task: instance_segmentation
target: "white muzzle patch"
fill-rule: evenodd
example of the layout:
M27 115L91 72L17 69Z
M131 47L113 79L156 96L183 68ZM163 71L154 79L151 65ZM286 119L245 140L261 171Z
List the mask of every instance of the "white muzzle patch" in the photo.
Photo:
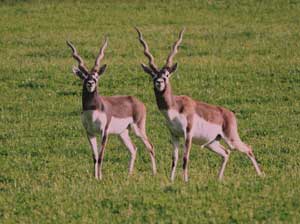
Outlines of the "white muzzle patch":
M159 91L163 91L165 89L166 85L165 81L166 82L163 78L162 78L160 78L156 80L155 83L155 88Z
M96 88L96 84L95 81L91 80L89 80L88 82L87 80L86 86L86 90L87 88L88 92L94 92Z

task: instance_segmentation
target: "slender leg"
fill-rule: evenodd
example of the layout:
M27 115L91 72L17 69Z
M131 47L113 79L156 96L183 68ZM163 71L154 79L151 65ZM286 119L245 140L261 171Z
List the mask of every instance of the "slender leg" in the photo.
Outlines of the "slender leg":
M132 142L128 133L129 132L127 128L123 133L120 134L120 137L122 141L129 151L131 155L130 161L129 164L129 175L132 174L135 160L136 158L136 148Z
M221 156L222 156L223 160L222 164L219 171L219 175L218 176L219 180L222 180L224 175L224 171L229 158L229 152L217 141L216 141L206 147L210 148L209 149Z
M99 156L97 146L97 140L95 136L91 136L87 134L87 137L90 144L91 148L93 152L94 168L94 172L96 180L97 179L99 178L98 165Z
M152 169L153 174L154 176L157 172L155 157L154 149L152 144L149 141L147 137L148 136L145 136L141 138L149 153L151 159Z
M235 148L241 152L245 153L251 161L258 175L261 176L263 175L253 153L252 148L243 142L239 139L230 143L235 147Z
M155 154L153 146L148 139L147 134L146 136L145 125L142 121L141 123L137 125L138 124L133 124L134 131L136 135L140 138L146 147L150 155L152 167L153 174L155 175L157 172L156 164L155 159Z
M261 171L258 164L252 151L251 149L247 154L247 155L250 159L255 168L256 171L259 176L264 176L264 175Z
M103 132L101 146L100 154L98 162L99 163L98 167L99 171L99 177L101 181L102 178L102 167L104 155L106 145L108 138L108 136L107 129L104 131Z
M176 168L178 160L178 154L179 142L179 138L176 136L172 135L172 139L171 139L173 147L172 163L171 176L171 180L173 183L175 176Z
M183 167L184 181L187 182L188 182L188 166L190 151L192 142L192 138L191 133L187 133L186 135L184 149L185 147L184 152L183 163Z

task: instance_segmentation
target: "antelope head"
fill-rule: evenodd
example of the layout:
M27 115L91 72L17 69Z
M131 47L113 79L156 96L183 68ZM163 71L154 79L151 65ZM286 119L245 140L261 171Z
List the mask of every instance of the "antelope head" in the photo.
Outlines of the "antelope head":
M151 75L152 79L153 79L154 87L157 91L162 92L164 91L169 81L169 76L170 78L171 74L175 72L177 68L177 63L173 64L173 59L177 52L178 47L180 44L182 40L183 34L185 29L182 30L179 35L178 39L174 44L171 51L168 56L165 65L160 69L156 66L154 62L154 58L151 53L150 54L149 48L146 42L143 38L142 34L138 28L135 28L138 34L140 43L143 45L144 49L144 55L148 58L149 62L149 66L144 65L146 64L141 64L142 67L145 72Z
M78 67L74 66L73 69L73 73L79 77L83 82L83 86L87 91L91 93L95 91L97 87L98 83L99 76L103 74L105 72L107 65L105 64L101 66L100 67L100 63L104 56L104 52L107 46L108 40L106 37L104 43L100 49L95 61L93 68L89 71L85 65L83 60L79 55L76 49L72 43L68 41L67 40L67 44L71 49L73 53L72 54L73 58L78 62Z

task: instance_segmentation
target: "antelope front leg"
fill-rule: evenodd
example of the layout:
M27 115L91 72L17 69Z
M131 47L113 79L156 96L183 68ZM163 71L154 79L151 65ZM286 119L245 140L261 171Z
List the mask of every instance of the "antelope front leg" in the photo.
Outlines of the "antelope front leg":
M136 159L136 152L137 150L135 146L132 142L129 135L128 130L125 130L121 135L120 133L120 137L122 141L129 151L131 155L129 156L131 156L129 164L129 175L131 175L133 171L135 159Z
M94 168L94 172L96 180L97 179L99 178L98 165L99 156L97 146L97 140L95 136L90 136L92 135L87 134L88 140L90 144L91 148L93 152Z
M179 138L176 136L172 135L172 139L171 140L173 147L172 164L171 173L171 177L170 177L172 182L174 181L175 177L176 168L178 160L178 154L179 142Z
M99 171L99 177L101 181L102 178L102 167L104 155L106 145L108 137L108 134L106 129L105 131L103 131L101 146L100 154L98 162L99 163L98 167Z
M190 151L192 142L192 138L191 133L187 133L186 135L184 149L183 165L183 169L184 181L187 182L188 182L188 166Z

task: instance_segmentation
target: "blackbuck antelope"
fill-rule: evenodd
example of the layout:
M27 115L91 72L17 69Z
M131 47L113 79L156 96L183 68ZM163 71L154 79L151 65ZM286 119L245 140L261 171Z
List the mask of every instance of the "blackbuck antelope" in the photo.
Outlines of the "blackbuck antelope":
M78 63L78 67L73 67L73 73L81 79L83 84L82 89L82 122L87 134L87 137L93 152L95 175L96 179L102 178L102 166L105 149L109 134L117 134L128 149L131 155L129 166L129 174L132 173L136 156L137 149L130 139L129 132L129 128L132 127L135 133L143 142L147 148L150 154L152 164L152 168L154 175L156 172L156 166L153 146L148 139L145 128L146 120L146 109L143 103L134 97L130 96L100 96L98 93L98 87L99 76L103 74L106 68L106 64L101 66L100 63L104 56L104 52L108 44L107 37L97 56L93 68L89 71L73 45L67 41L67 45L71 48L73 57ZM98 151L97 144L97 135L101 134L102 140Z
M136 28L140 42L144 48L144 55L149 59L149 66L141 64L143 70L151 76L153 80L155 94L157 105L159 109L165 117L167 121L167 125L171 133L171 138L174 149L173 156L171 174L171 179L173 182L175 175L175 171L178 159L179 138L184 136L184 146L183 169L184 180L188 182L188 165L191 146L192 142L196 143L213 151L223 157L223 161L219 173L219 179L223 178L224 171L228 160L230 151L226 150L224 146L219 143L222 138L231 150L236 149L246 154L251 160L259 176L262 174L254 156L252 149L240 139L237 129L237 121L234 113L222 107L207 104L193 99L187 96L179 96L173 95L169 79L172 73L176 72L177 63L173 64L173 59L182 40L184 29L180 32L178 40L174 44L164 66L160 69L154 64L154 58L150 52L147 44L143 38L142 33Z

